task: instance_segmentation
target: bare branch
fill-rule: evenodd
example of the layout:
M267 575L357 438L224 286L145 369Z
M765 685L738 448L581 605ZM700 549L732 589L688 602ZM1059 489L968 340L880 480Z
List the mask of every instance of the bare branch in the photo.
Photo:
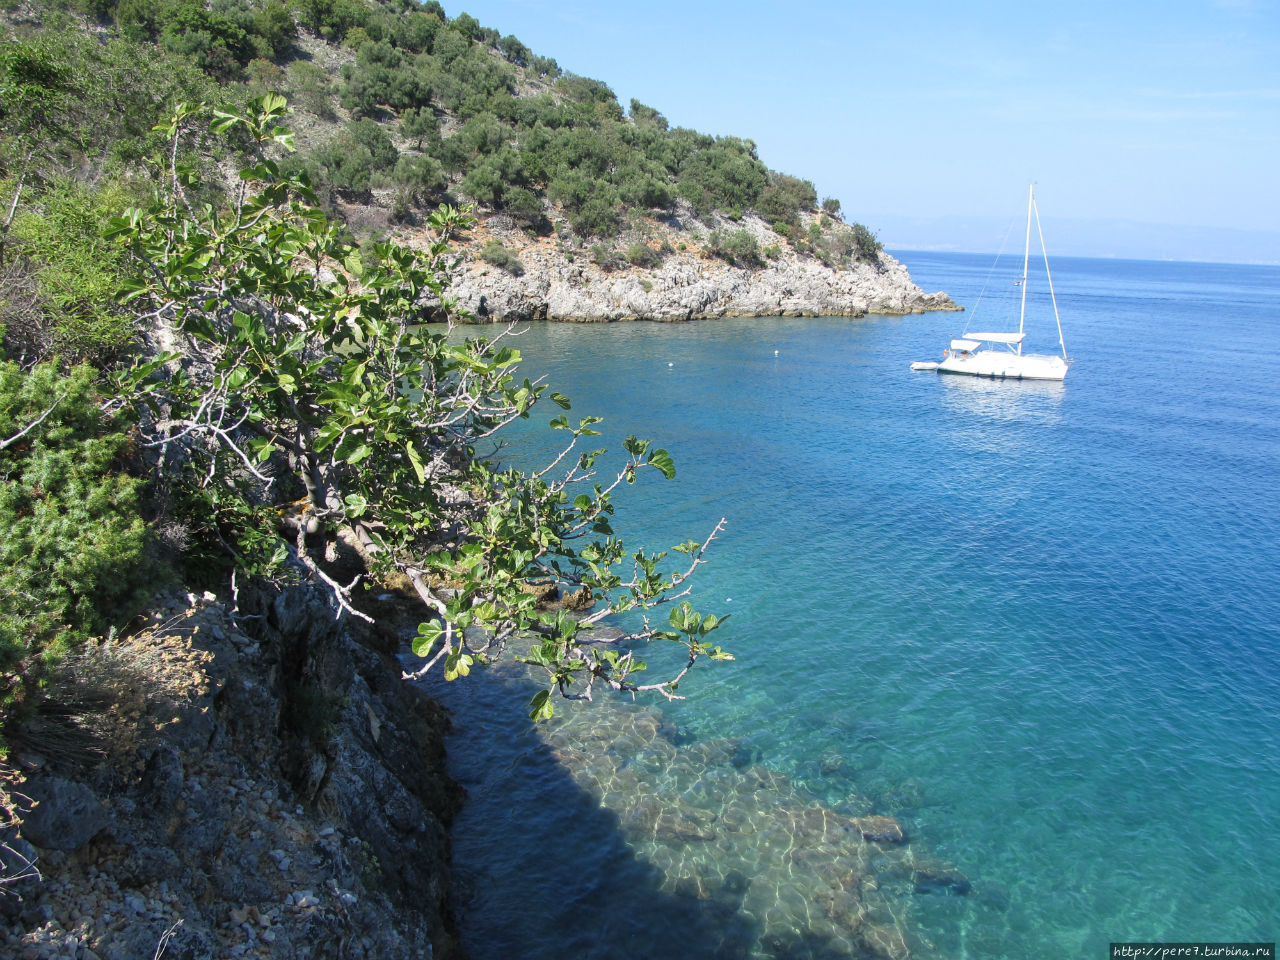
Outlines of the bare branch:
M43 421L49 417L65 397L65 394L60 396L35 420L30 423L17 433L7 439L0 441L0 450L4 450L40 425Z
M289 548L290 559L328 586L338 606L338 612L335 619L339 619L344 611L371 624L375 622L373 618L352 607L349 601L351 592L363 577L359 573L348 585L344 587L323 571L307 552L305 547L306 523L300 523L298 529L296 544Z

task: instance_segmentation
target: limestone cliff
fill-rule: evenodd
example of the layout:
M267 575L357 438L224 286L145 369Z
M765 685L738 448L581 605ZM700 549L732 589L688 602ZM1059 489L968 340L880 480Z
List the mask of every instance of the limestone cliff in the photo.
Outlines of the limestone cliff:
M911 279L904 265L883 252L875 261L853 260L838 270L789 246L760 218L749 215L739 221L704 224L684 216L652 226L644 243L654 252L655 267L635 267L618 255L602 266L588 250L568 248L554 237L531 239L506 217L490 217L476 229L450 291L464 308L490 320L614 321L635 319L673 321L741 316L861 316L872 312L897 314L958 309L945 293L925 293ZM765 255L755 266L732 264L710 254L708 238L712 229L749 232ZM485 244L497 239L519 262L516 272L487 262L479 255Z

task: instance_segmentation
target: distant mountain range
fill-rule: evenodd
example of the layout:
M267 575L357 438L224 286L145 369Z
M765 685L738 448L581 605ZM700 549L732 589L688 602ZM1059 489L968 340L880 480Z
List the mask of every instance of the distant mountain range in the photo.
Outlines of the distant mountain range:
M1280 264L1280 232L1148 223L1120 220L1044 219L1045 240L1051 255L1128 259L1174 260L1267 264ZM943 216L938 218L870 215L864 218L886 248L897 249L986 252L1011 251L1022 246L1025 223L1020 217L1014 224L992 217Z

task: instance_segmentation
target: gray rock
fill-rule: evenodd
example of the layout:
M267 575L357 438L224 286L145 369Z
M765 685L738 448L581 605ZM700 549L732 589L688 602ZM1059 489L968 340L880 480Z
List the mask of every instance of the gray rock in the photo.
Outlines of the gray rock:
M169 929L165 924L156 922L148 923L138 922L104 937L96 951L103 960L137 960L156 956L162 939L169 935L164 944L163 957L167 960L206 960L217 955L215 943L206 933L187 923L178 926L168 933Z
M861 833L865 840L886 843L903 843L905 838L900 824L895 818L886 816L869 816L853 819L852 823Z
M29 781L25 792L38 803L23 822L22 831L24 838L39 847L61 850L76 850L85 844L107 826L110 820L108 812L89 788L82 784L55 777Z
M6 880L3 890L0 894L0 918L13 919L19 915L23 900L37 892L40 881L37 864L38 852L25 840L18 836L15 828L10 827L0 830L0 877Z
M168 744L161 744L148 759L143 775L141 784L145 797L157 810L166 811L172 808L180 797L184 781L184 774L182 761L176 749Z
M179 875L182 868L181 862L177 854L169 847L156 844L145 844L134 847L122 861L118 869L118 878L120 882L140 887Z

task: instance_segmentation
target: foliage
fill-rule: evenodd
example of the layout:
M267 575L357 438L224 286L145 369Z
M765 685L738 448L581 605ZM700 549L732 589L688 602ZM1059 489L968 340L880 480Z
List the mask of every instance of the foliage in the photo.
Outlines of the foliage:
M57 355L66 361L76 362L93 359L102 364L122 351L133 335L132 321L116 307L115 294L123 278L120 251L104 241L101 235L110 214L125 204L126 192L111 184L97 191L73 180L58 177L39 198L39 207L18 214L12 227L12 243L33 278L35 299L31 309L16 315L0 303L6 346L12 356L28 361Z
M0 363L0 716L8 717L39 683L51 661L96 630L102 630L143 585L145 529L137 508L137 482L119 472L119 460L129 445L121 423L103 416L94 383L95 371L82 365L62 376L52 365L40 365L27 372L8 362Z
M268 0L256 8L243 0L231 0L209 5L202 0L120 0L114 8L114 17L123 34L131 40L157 43L164 49L194 59L206 73L222 81L238 78L245 67L256 58L271 60L282 56L292 47L296 34L295 21L279 0Z
M416 200L421 201L429 194L443 190L447 182L443 172L437 162L429 156L401 154L391 175L393 183L403 188Z
M652 269L662 265L662 255L646 243L637 243L629 246L625 252L626 258L633 266Z
M591 246L589 252L591 262L607 271L613 270L623 264L613 247L605 243L598 243Z
M418 149L422 150L424 141L439 138L439 121L430 107L421 107L407 112L401 118L401 135L407 140L415 142Z
M785 224L793 229L799 225L799 212L813 210L817 205L817 196L815 188L811 182L779 173L772 173L768 185L763 191L757 204L757 210L761 215L775 224Z
M754 236L746 229L730 232L712 231L708 239L707 250L711 255L722 259L729 263L749 267L761 266L763 262L758 244Z
M395 171L401 157L383 126L368 118L362 118L348 123L334 139L302 160L300 165L307 169L318 190L333 189L351 199L368 199L376 177ZM421 172L424 186L433 180L430 169ZM411 179L415 173L406 165L400 172L407 179ZM289 164L296 168L300 164Z
M337 118L330 97L330 84L327 74L319 65L307 60L293 60L286 69L288 88L292 95L292 104L322 119L331 120Z
M480 255L483 260L506 271L514 276L521 276L524 272L524 268L518 256L511 252L497 238L490 238L483 246Z
M46 31L0 46L0 177L9 179L5 206L12 207L38 193L44 183L60 175L90 176L133 163L153 153L159 142L152 130L158 105L177 97L202 98L211 92L211 84L187 61L161 50L147 49L127 39L111 38L104 43L77 30ZM0 226L0 266L5 260L4 244L9 221Z
M710 541L681 544L682 571L662 571L663 554L627 553L612 531L613 491L649 469L673 476L669 453L633 436L624 442L625 460L610 482L595 479L602 451L578 452L578 442L595 435L595 418L551 420L566 438L561 453L541 471L526 473L479 456L478 448L545 398L568 410L569 400L516 375L519 353L496 339L461 342L417 325L429 301L452 317L440 271L450 252L449 237L468 222L460 212L443 206L427 222L431 242L422 256L392 244L376 245L376 263L360 258L318 208L305 184L260 155L250 160L231 208L221 212L187 203L195 172L179 166L149 210L133 209L113 222L110 233L134 253L141 273L128 290L134 309L171 326L190 352L186 364L165 356L137 367L120 383L153 409L141 442L160 453L159 469L211 506L218 536L240 563L324 582L340 609L358 617L351 598L358 579L342 584L322 563L340 528L349 531L376 573L405 576L434 616L420 624L414 650L451 680L505 653L510 640L540 632L525 660L544 669L549 686L530 705L534 718L551 716L550 693L589 698L596 683L623 691L655 690L672 698L679 682L700 658L730 659L708 636L723 622L681 603L661 628L646 624L616 645L583 642L581 629L611 614L677 600ZM282 99L266 96L245 113L214 112L213 127L246 135L261 150L291 146ZM598 606L584 621L538 612L523 583L550 577L573 589L586 589ZM675 675L644 685L636 643L669 640L679 651ZM169 136L182 139L205 112L184 105L165 127Z
M861 259L872 262L878 261L883 248L874 232L858 221L851 225L853 233L854 242L857 254Z

